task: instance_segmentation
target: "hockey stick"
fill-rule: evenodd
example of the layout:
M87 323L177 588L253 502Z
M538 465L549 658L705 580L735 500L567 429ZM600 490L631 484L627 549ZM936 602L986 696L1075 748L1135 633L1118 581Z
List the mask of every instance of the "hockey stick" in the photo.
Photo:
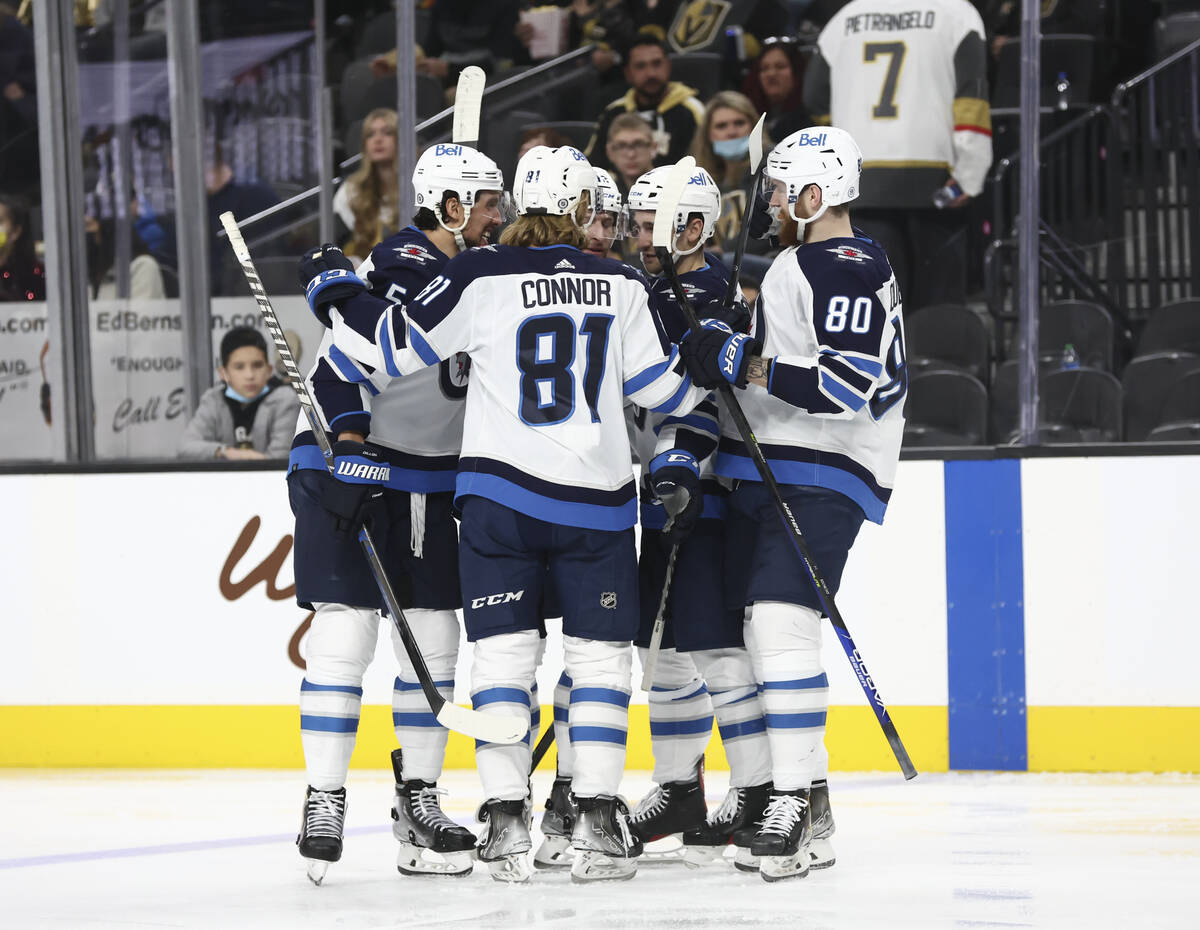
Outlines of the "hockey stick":
M763 153L763 138L765 118L764 112L750 134L749 142L750 167L753 180L744 210L735 253L726 292L722 301L722 309L725 314L731 309L739 283L740 268L748 242L750 223L755 203L761 184Z
M879 722L906 779L914 778L917 773L878 690L864 664L825 580L812 558L791 509L783 498L773 474L730 384L722 383L719 388L722 399L749 451L759 474L772 496L781 520L816 590L823 609L837 633L840 642ZM679 279L671 251L672 239L675 234L673 219L675 210L664 205L677 204L696 162L692 156L686 156L675 165L665 181L653 229L653 243L680 306L691 328L697 330L700 324Z
M653 675L657 661L665 626L665 613L669 598L670 590L678 551L679 543L674 543L672 547L669 556L660 602L653 626L647 654L644 664L641 686L642 690L649 692L653 682Z
M487 76L479 66L467 66L459 75L454 105L452 128L452 141L457 144L463 144L477 149L480 136L479 127L481 103Z
M450 729L484 741L510 744L518 742L528 733L528 723L516 717L487 714L446 701L437 690L392 588L368 530L363 526L358 537L377 584L431 709L440 724ZM289 379L329 470L333 472L333 453L331 444L315 408L312 398L295 362L285 335L252 261L250 254L232 213L226 211L220 218L258 306L270 332Z

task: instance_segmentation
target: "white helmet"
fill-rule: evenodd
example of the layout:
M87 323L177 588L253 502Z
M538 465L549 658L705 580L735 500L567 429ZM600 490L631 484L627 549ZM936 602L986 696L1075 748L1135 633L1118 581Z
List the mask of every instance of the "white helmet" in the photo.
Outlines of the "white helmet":
M696 166L684 187L677 206L674 222L676 239L685 230L690 214L699 213L703 216L703 229L698 244L685 252L672 248L674 258L693 253L702 247L713 235L716 223L721 213L721 197L719 188L706 170ZM656 211L666 178L674 166L667 165L655 168L639 177L632 186L627 197L627 208L630 230L634 229L632 213L643 211Z
M571 216L577 227L586 228L591 222L597 205L597 179L595 171L582 152L571 146L552 148L545 146L535 146L526 153L517 164L513 190L518 215L539 214ZM576 209L586 192L589 212L586 217L576 217Z
M607 231L599 238L608 240L610 249L613 241L625 238L625 214L620 190L609 172L601 168L594 168L596 179L596 206L594 224L600 221L602 214L610 214L612 218L611 237Z
M460 234L467 224L478 192L482 190L503 191L504 184L502 172L493 160L478 150L461 144L438 143L425 150L419 158L413 174L415 207L431 209L443 229L453 233L460 249L467 248ZM465 210L462 223L456 228L446 226L442 215L441 206L446 191L453 191Z
M845 204L858 197L863 154L854 139L843 129L817 126L804 129L791 134L776 145L767 158L766 175L786 197L788 215L799 223L801 238L807 224L819 218L829 206ZM802 190L810 184L815 184L822 190L822 206L813 217L803 220L795 215L794 207Z

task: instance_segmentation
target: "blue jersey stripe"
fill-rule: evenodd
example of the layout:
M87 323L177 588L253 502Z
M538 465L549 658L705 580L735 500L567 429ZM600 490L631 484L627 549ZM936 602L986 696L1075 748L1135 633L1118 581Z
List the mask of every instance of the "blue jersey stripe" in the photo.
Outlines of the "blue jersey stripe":
M357 717L332 717L301 714L301 729L316 732L343 733L356 733L359 721Z
M306 679L302 679L301 692L340 692L354 695L361 698L363 694L363 690L361 687L344 684L332 684L328 685L313 683Z
M779 729L811 729L825 726L826 720L826 711L815 712L782 714L765 713L764 716L768 727Z
M629 694L616 690L599 687L581 687L571 691L570 699L571 703L582 702L606 703L624 708L628 706L630 698Z
M441 359L416 327L410 323L408 332L411 346L425 364L431 366L437 364Z
M405 681L397 677L394 681L394 691L406 692L422 690L422 685L418 682L411 682ZM433 683L436 688L453 688L455 683L454 679L449 680L435 681Z
M722 740L729 740L743 736L766 732L766 720L760 716L738 723L718 724L718 729Z
M708 715L704 717L690 720L662 721L650 720L650 735L661 737L666 736L695 735L710 732L713 725L713 715Z
M383 357L385 370L391 377L400 377L401 373L394 359L394 348L391 333L391 320L394 314L400 313L398 309L390 309L381 317L378 327L378 338L380 350Z
M513 703L528 706L528 695L525 690L511 687L495 686L497 687L488 688L472 695L472 703L475 708L488 704L499 703Z
M765 690L799 690L828 688L827 674L823 672L819 675L801 679L766 681L762 683Z
M599 726L571 726L569 730L569 737L572 743L581 742L604 742L622 745L626 744L626 734L625 730Z
M412 727L435 728L442 726L434 715L430 712L393 712L393 727Z
M684 375L678 389L668 400L652 409L656 412L670 412L675 410L682 402L685 396L692 386L690 375Z
M820 371L820 386L822 391L849 410L858 411L865 403L864 398L855 393L824 371Z

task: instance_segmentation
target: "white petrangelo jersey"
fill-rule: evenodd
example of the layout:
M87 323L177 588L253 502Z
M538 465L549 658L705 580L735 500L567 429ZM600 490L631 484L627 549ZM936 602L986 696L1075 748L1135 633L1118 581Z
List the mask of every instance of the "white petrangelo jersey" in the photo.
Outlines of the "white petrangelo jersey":
M567 245L526 249L493 245L464 252L447 264L440 275L406 307L394 306L381 315L359 318L332 311L334 344L352 358L394 377L407 376L458 352L469 353L472 363L455 496L478 495L550 523L606 530L625 530L636 522L636 497L624 411L626 400L660 413L686 413L707 393L693 386L676 351L648 308L648 285L639 272L618 262L589 255Z
M932 193L953 175L967 194L976 195L982 190L992 158L990 109L987 101L986 54L983 23L977 10L968 0L853 0L832 18L817 40L821 58L819 83L828 65L828 108L806 96L815 114L828 113L833 125L852 134L864 152L863 202L873 206L929 206Z
M765 275L750 332L763 341L762 357L773 359L767 390L752 384L739 394L739 400L779 484L819 486L837 491L857 501L870 521L882 522L894 481L904 425L903 405L907 387L902 311L898 289L883 248L867 238L836 238L783 250ZM755 481L760 477L731 419L722 409L721 436L716 471L725 477Z

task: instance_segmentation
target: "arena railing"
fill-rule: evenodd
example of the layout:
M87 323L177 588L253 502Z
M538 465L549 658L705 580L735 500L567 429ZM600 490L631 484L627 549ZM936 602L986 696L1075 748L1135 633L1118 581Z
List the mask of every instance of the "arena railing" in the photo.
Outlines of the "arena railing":
M1040 149L1042 180L1040 251L1043 299L1075 298L1098 302L1112 313L1127 341L1154 308L1171 299L1200 293L1200 40L1118 86L1107 104L1096 105L1044 136ZM1015 223L1020 209L1018 183L1021 159L1015 154L999 161L992 175L993 237L985 258L985 291L991 312L1002 324L1016 321L1012 285L1015 275Z

